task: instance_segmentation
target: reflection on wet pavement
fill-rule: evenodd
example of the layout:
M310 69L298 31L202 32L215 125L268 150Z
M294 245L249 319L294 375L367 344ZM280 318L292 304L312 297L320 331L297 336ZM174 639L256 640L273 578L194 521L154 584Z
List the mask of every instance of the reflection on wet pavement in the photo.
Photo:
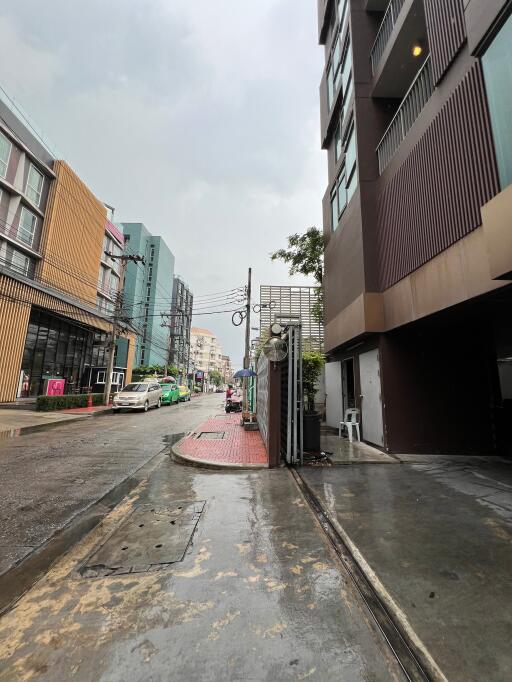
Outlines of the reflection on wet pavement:
M0 622L0 658L4 666L0 679L89 680L335 680L402 680L402 673L337 560L289 473L285 470L221 474L180 467L167 459L91 533L61 561ZM156 503L170 507L175 500L207 501L185 558L165 570L104 578L82 578L77 569L136 506Z

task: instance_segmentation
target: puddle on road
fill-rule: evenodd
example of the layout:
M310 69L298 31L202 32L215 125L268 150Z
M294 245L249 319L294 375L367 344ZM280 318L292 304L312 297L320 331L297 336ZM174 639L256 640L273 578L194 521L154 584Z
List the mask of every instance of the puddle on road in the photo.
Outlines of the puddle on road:
M171 446L186 436L185 432L181 433L173 434L166 435L162 437L163 442Z

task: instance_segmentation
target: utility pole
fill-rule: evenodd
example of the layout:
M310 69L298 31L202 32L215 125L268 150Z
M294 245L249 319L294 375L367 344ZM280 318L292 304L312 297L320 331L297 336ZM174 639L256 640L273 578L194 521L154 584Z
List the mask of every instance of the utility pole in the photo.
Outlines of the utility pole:
M116 297L112 327L111 338L108 348L108 354L103 401L105 406L109 406L109 401L112 382L112 375L114 367L114 361L116 341L119 331L120 320L123 312L123 297L125 274L128 261L145 263L144 258L139 255L116 255L106 251L104 254L113 260L121 260L121 266L119 288Z
M251 296L252 274L252 268L249 268L248 273L248 279L246 299L246 321L245 342L244 369L248 369L250 365L250 333L251 311ZM243 385L244 387L244 412L249 412L248 387L248 377L244 377Z

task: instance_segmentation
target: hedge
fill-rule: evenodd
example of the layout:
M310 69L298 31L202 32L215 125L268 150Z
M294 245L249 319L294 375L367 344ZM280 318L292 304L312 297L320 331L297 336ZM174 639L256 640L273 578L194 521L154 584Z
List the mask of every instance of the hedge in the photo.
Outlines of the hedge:
M88 394L79 394L77 395L47 396L38 396L36 403L36 410L41 411L50 411L74 408L87 407L88 399ZM99 406L103 404L103 394L92 394L93 404L95 406Z

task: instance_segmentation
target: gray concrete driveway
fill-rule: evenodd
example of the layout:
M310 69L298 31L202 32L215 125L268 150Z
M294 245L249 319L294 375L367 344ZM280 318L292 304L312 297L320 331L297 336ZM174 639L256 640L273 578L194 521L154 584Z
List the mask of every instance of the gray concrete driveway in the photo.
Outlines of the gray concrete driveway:
M184 682L309 681L380 682L404 680L402 672L319 526L287 470L220 473L179 466L162 454L154 471L90 533L66 555L0 621L0 680L139 682ZM176 530L180 512L192 505L203 510L183 560L166 566L140 566L143 553L176 552L187 524ZM115 566L122 572L104 576L105 568ZM135 569L127 574L120 569L119 557L126 556L124 570ZM109 541L113 559L107 558Z

